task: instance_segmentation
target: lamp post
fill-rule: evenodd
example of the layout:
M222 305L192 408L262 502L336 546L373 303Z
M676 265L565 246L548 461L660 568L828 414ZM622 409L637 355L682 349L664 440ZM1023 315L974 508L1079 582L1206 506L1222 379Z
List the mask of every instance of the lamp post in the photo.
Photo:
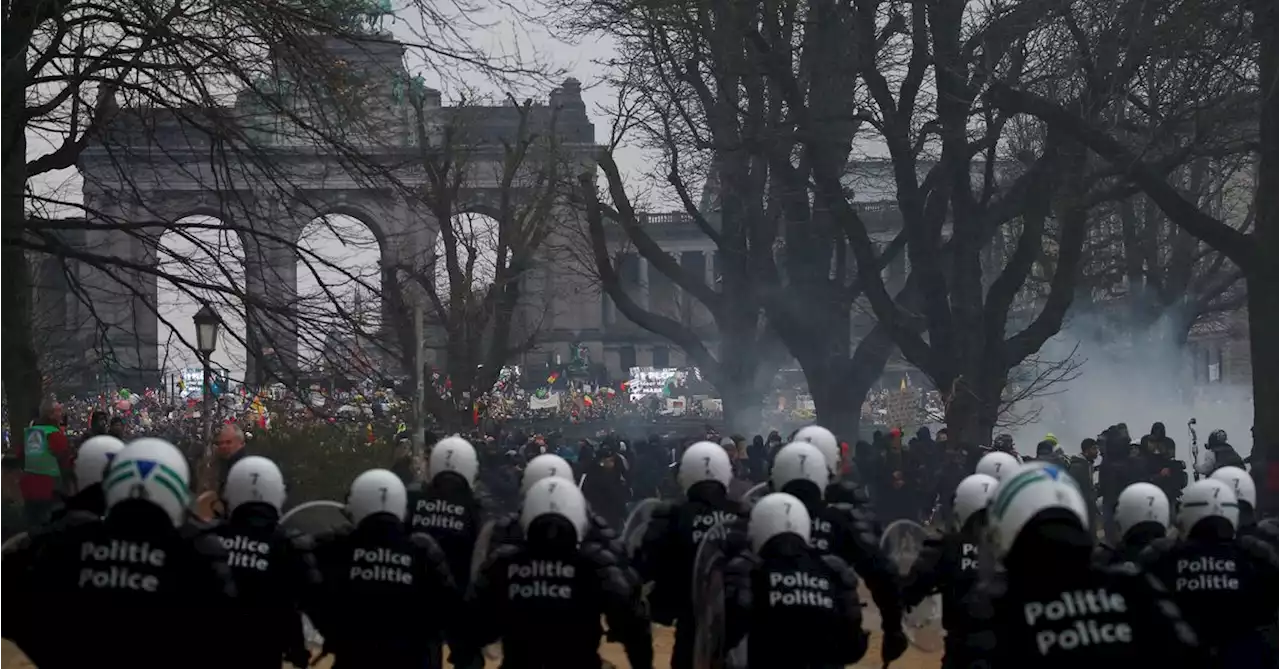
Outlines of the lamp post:
M202 361L202 428L200 438L201 450L205 449L211 438L212 422L211 357L216 348L220 316L206 303L193 317L196 329L196 347ZM197 457L201 451L196 451L191 454Z

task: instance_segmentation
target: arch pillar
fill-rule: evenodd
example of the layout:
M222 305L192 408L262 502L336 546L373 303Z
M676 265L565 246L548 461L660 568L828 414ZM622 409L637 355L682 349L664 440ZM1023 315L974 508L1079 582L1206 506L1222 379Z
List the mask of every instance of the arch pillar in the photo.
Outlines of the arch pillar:
M291 383L297 379L298 364L299 318L297 284L297 264L299 260L296 248L298 237L306 223L295 214L272 208L269 203L264 203L242 237L245 259L246 382L259 385L277 382ZM310 333L311 338L323 338L324 333Z
M85 192L85 203L91 227L85 235L85 248L96 257L119 259L100 267L90 263L75 263L76 281L84 294L73 300L73 322L85 324L78 334L87 360L98 372L97 385L108 388L129 388L137 391L158 385L160 378L158 354L158 283L155 274L145 269L157 267L155 241L165 228L167 222L129 195L96 189ZM112 224L118 220L146 226L125 231Z

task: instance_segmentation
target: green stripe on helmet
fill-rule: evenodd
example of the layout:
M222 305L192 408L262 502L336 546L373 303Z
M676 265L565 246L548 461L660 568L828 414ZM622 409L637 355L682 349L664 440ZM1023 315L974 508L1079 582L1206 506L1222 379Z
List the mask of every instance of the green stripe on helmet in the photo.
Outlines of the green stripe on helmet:
M1007 483L1001 486L993 506L993 510L996 517L1003 517L1015 496L1023 489L1037 481L1047 479L1046 475L1039 469L1034 469L1022 473L1016 476Z

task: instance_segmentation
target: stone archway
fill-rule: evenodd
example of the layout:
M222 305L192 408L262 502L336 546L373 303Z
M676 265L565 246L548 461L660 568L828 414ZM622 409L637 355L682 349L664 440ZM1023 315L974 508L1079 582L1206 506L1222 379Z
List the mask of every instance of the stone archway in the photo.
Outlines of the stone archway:
M171 110L123 107L80 157L85 203L96 228L86 237L96 253L111 257L118 266L112 272L85 264L76 269L95 311L95 327L103 339L117 344L110 372L118 385L155 386L158 379L156 308L155 242L168 224L190 215L210 215L240 231L244 253L248 382L297 378L298 321L291 311L297 300L297 240L312 219L328 214L345 214L363 221L379 239L383 260L383 282L397 281L397 267L427 270L437 225L411 194L424 183L414 126L416 115L408 104L398 103L377 108L378 136L366 138L360 166L352 166L351 146L339 151L270 134L284 121L255 115L252 94L244 92L233 109L185 110L181 116ZM503 141L516 136L509 107L441 108L439 94L427 88L423 99L429 119L461 114L474 118L473 133L481 142L471 155L466 191L478 203L495 201ZM397 81L407 80L402 47L392 43L353 45L331 41L332 51L389 93ZM551 93L550 103L560 108L555 127L578 162L587 161L594 150L594 128L588 120L576 80ZM243 130L230 133L239 143L211 135L204 129L238 123ZM534 107L534 121L545 123L551 118L550 106ZM383 299L383 310L404 313L412 307ZM260 143L246 149L241 138L253 136ZM416 291L405 290L407 300L423 299ZM219 123L199 123L201 115Z

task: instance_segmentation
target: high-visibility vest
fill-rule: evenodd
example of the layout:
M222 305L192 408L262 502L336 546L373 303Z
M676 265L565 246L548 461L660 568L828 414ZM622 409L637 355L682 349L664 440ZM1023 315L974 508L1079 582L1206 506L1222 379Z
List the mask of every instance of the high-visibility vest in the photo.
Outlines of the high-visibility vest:
M36 425L25 428L24 437L24 473L48 476L61 479L61 469L57 458L49 448L49 435L58 431L58 427L43 425Z

